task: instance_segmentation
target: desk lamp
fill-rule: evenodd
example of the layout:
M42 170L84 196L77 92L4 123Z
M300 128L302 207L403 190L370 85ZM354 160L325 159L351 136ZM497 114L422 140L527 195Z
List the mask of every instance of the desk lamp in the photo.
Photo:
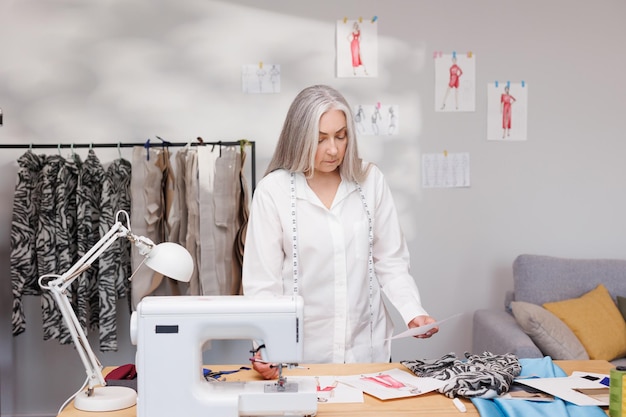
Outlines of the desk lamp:
M117 410L130 407L136 404L137 393L132 388L120 386L107 386L102 373L103 367L89 344L87 337L72 307L67 290L74 281L103 253L119 238L126 238L138 248L139 253L145 257L142 263L155 271L178 281L189 282L193 271L193 260L189 252L182 246L171 242L155 244L148 238L131 233L129 214L124 211L118 211L115 216L116 222L106 234L81 258L67 271L63 275L49 274L41 276L38 281L41 288L51 293L61 313L87 373L86 390L75 397L74 404L78 410L100 412Z

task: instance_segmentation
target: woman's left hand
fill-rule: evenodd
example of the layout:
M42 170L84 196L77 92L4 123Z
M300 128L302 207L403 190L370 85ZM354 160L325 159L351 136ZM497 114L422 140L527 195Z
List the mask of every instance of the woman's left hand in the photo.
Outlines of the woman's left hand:
M426 315L422 315L416 317L408 323L408 327L411 328L419 327L430 324L436 322L434 318ZM439 328L438 327L434 327L426 332L426 333L414 336L414 337L419 338L428 338L438 332Z

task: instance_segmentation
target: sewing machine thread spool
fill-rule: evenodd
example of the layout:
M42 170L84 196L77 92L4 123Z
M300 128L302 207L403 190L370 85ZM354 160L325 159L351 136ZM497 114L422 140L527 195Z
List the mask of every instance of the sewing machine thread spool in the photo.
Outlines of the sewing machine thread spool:
M619 366L616 368L610 370L610 386L609 415L612 417L626 417L626 366Z

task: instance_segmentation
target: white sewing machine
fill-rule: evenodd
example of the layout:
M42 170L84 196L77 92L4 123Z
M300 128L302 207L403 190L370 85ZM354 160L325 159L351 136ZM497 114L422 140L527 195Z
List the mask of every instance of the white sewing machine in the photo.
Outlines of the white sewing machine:
M202 352L204 344L213 339L250 339L266 345L263 359L273 363L296 364L302 359L303 302L301 297L258 298L243 296L180 296L176 297L144 297L131 317L131 340L137 347L136 365L138 374L137 417L170 417L174 416L197 417L213 416L226 417L253 416L302 416L315 415L317 411L317 395L314 381L287 382L282 373L278 381L212 382L206 380L203 374Z

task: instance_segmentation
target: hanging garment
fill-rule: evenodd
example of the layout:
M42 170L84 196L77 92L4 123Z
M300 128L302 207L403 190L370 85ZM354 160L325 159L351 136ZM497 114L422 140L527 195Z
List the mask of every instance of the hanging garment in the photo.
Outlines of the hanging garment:
M105 176L105 171L94 151L90 149L87 157L80 170L76 192L77 204L77 242L78 258L84 256L100 239L99 229L100 219L100 210L103 184ZM90 268L77 278L77 316L84 329L97 329L99 325L99 298L98 285L99 259L96 259Z
M55 225L56 239L57 273L61 274L70 269L78 259L77 232L77 191L79 172L82 166L82 162L77 154L73 153L70 159L64 159L59 171L56 191L56 206ZM63 344L72 343L71 335L56 303L50 311L44 310L44 321L52 323L58 333L57 339ZM74 281L68 290L72 305L75 311L77 307L77 294L78 282ZM49 292L44 292L44 300L48 297L53 298Z
M233 247L233 278L230 295L243 295L242 280L242 272L244 245L246 231L249 214L249 195L248 184L244 172L246 156L245 146L240 146L240 156L237 193L237 216L235 240Z
M165 233L164 203L163 190L164 179L167 175L165 171L168 165L169 153L166 149L161 149L134 147L132 160L133 172L131 183L131 195L132 203L131 224L133 233L150 239L157 244L164 241ZM132 261L133 275L131 284L132 304L133 311L143 297L151 294L158 295L167 295L166 290L161 285L163 281L163 276L146 267L140 268L144 257L136 251L132 251Z
M194 269L188 287L188 295L200 295L201 291L199 278L200 272L200 262L201 256L200 249L200 238L199 189L198 166L198 149L193 149L186 152L186 161L184 166L185 174L186 195L187 217L185 237L184 243L180 243L190 252L194 261Z
M128 279L131 275L131 243L125 239L118 239L100 256L98 265L99 287L99 325L100 351L117 351L116 319L117 299L127 297L130 301ZM121 158L112 162L106 171L102 188L102 195L100 207L100 216L99 231L100 237L104 236L116 222L115 214L120 210L131 211L130 185L132 169L131 162Z
M200 285L200 290L202 295L220 295L220 289L216 265L219 261L216 245L215 210L214 194L216 162L219 157L221 152L221 148L202 146L198 150L199 213L200 259L200 269L199 273Z
M171 203L166 218L168 229L167 241L177 243L183 246L186 244L187 222L188 215L187 211L186 190L186 168L185 170L188 146L176 152L170 159L171 163L171 172L174 172L172 188L170 192L171 196ZM181 282L176 282L175 291L175 295L184 294L188 294L189 284Z
M22 295L38 295L42 293L37 282L39 275L37 266L36 245L36 235L39 201L39 195L36 189L46 157L28 151L18 159L18 169L14 197L10 240L11 244L10 267L13 300L12 315L12 335L17 335L25 331L26 325L22 302Z
M221 152L220 157L216 160L215 171L214 196L215 220L215 251L217 260L215 264L219 295L229 295L232 289L234 276L233 267L233 249L238 227L237 209L240 191L238 178L241 171L238 147L226 147Z
M72 254L75 243L69 241L76 234L75 225L76 213L74 196L77 180L77 170L72 161L67 161L60 155L51 155L46 158L40 183L41 189L40 210L37 229L37 241L36 245L39 274L61 274L72 266L76 251ZM67 329L62 320L60 312L51 293L43 291L41 298L43 329L43 340L56 339L67 342Z

